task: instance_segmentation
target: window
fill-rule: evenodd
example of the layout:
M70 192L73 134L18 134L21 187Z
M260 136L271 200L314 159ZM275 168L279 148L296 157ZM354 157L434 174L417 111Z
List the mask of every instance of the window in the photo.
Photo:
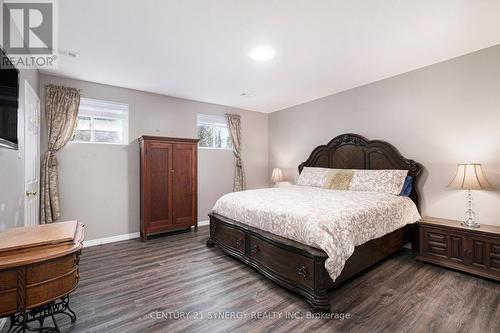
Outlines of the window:
M198 129L199 147L203 148L222 149L232 149L232 141L225 118L224 116L220 116L206 115L198 114Z
M85 98L81 98L78 116L78 123L72 141L76 142L91 143L118 144L128 144L128 104L124 104Z

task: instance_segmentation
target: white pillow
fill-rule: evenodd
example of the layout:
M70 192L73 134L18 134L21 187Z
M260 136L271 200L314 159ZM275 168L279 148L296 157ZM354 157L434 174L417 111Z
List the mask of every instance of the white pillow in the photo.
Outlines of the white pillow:
M349 189L355 191L366 191L386 193L397 195L401 193L408 171L409 170L355 170Z
M304 167L297 180L297 185L306 186L320 187L324 187L327 180L327 175L332 169L328 168L308 167Z

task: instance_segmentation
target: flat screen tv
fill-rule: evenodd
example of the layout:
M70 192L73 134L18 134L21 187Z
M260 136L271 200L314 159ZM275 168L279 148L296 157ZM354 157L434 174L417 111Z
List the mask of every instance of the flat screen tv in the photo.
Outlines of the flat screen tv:
M19 86L19 72L12 64L2 49L0 47L0 147L4 147L14 149L18 149L18 108Z

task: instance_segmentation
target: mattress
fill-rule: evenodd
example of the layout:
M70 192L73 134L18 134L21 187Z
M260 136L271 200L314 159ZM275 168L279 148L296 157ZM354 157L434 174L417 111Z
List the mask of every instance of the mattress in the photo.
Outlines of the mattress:
M325 267L333 281L339 276L347 260L353 253L355 247L373 239L379 238L408 224L414 223L421 218L415 204L410 198L383 193L356 191L339 191L307 186L290 186L286 187L251 190L226 194L218 200L213 208L213 212L239 222L309 246L323 250L329 256L325 263Z

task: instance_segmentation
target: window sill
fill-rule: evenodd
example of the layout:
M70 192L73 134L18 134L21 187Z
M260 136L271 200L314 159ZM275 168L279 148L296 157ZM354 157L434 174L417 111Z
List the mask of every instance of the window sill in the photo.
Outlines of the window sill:
M232 148L224 148L208 147L197 147L201 150L224 150L231 151L234 149Z

